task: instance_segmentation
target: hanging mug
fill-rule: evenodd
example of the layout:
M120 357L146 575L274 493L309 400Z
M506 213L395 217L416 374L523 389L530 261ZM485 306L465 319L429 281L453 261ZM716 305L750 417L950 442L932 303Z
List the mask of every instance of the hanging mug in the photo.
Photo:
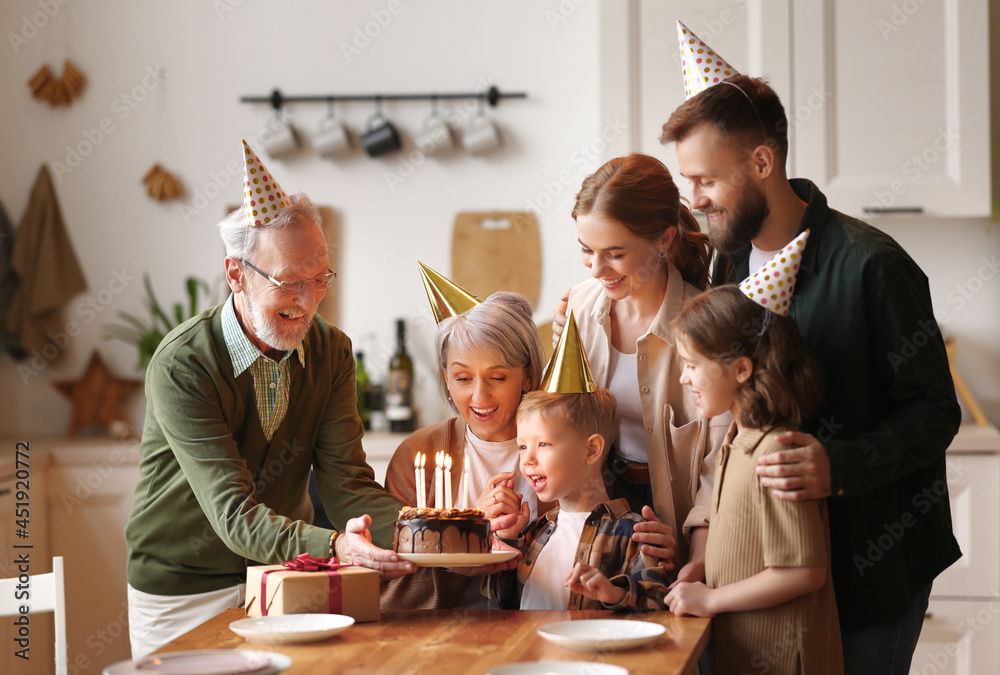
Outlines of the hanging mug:
M393 124L378 111L367 120L365 133L361 136L361 143L370 157L374 158L399 151L402 146L398 133Z
M313 138L313 145L317 153L321 156L328 159L335 159L343 157L349 154L352 148L350 135L346 127L331 115L321 120L318 131Z
M422 133L415 139L415 143L419 150L426 156L431 156L452 149L455 144L451 129L445 120L440 117L435 109L424 122Z
M463 147L475 156L487 153L498 148L503 144L497 125L481 111L464 129L462 139Z
M261 138L268 155L274 158L281 158L291 154L299 149L299 142L295 130L280 114L276 114L268 126L266 132L261 132Z

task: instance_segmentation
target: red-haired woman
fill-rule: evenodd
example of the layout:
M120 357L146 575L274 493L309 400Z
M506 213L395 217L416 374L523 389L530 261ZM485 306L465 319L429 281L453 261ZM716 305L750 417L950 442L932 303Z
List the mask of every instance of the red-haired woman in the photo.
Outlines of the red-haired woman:
M679 384L680 365L669 326L684 304L706 288L711 251L707 236L684 204L668 169L654 157L636 154L611 160L584 180L573 210L583 263L593 277L573 288L557 309L556 335L560 334L566 308L573 310L597 386L609 388L619 401L620 429L605 473L612 497L626 497L635 512L651 506L657 517L672 528L677 541L673 562L681 581L704 580L704 555L716 452L731 421L731 415L705 420L698 417L694 396Z

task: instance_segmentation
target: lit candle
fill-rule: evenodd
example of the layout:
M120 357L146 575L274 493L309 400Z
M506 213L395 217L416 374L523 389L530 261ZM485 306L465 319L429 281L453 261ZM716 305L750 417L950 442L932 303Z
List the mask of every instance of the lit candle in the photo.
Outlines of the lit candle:
M436 453L435 484L435 508L439 509L443 508L443 474L442 470L443 466L443 452Z
M416 503L415 505L419 510L420 506L420 494L421 490L420 475L420 457L421 453L418 452L415 456L414 461L415 481Z
M427 508L427 496L428 498L426 482L426 467L428 460L426 453L421 453L421 466L420 470L421 482L420 491L421 507L425 509Z
M417 488L417 496L418 508L426 508L426 475L425 473L426 457L425 453L418 453L419 461L419 468Z
M464 486L463 493L463 499L462 506L463 510L467 510L469 501L470 481L470 468L467 455L466 455L463 462L464 466L464 478L463 482Z
M445 508L449 510L453 508L453 501L451 479L452 459L450 455L445 455L444 472L444 498Z

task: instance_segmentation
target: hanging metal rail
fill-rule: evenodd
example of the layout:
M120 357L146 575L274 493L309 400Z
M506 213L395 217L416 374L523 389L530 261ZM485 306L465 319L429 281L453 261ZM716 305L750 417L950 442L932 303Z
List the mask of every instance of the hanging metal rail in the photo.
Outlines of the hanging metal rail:
M485 100L491 107L496 106L500 99L509 98L527 98L527 92L502 92L495 86L491 86L488 90L469 93L432 93L394 94L300 95L286 96L277 89L273 90L270 96L244 96L240 98L240 103L270 103L275 110L279 110L285 103L302 102L321 102L330 103L348 101L371 101L375 102L397 100L432 100L466 99L470 98Z

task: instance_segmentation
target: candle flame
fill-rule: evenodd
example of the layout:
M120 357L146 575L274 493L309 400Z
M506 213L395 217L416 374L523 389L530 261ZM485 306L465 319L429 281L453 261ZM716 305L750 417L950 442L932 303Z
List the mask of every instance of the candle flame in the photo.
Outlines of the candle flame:
M445 458L445 469L450 471L452 467L452 458L450 455L446 455Z

